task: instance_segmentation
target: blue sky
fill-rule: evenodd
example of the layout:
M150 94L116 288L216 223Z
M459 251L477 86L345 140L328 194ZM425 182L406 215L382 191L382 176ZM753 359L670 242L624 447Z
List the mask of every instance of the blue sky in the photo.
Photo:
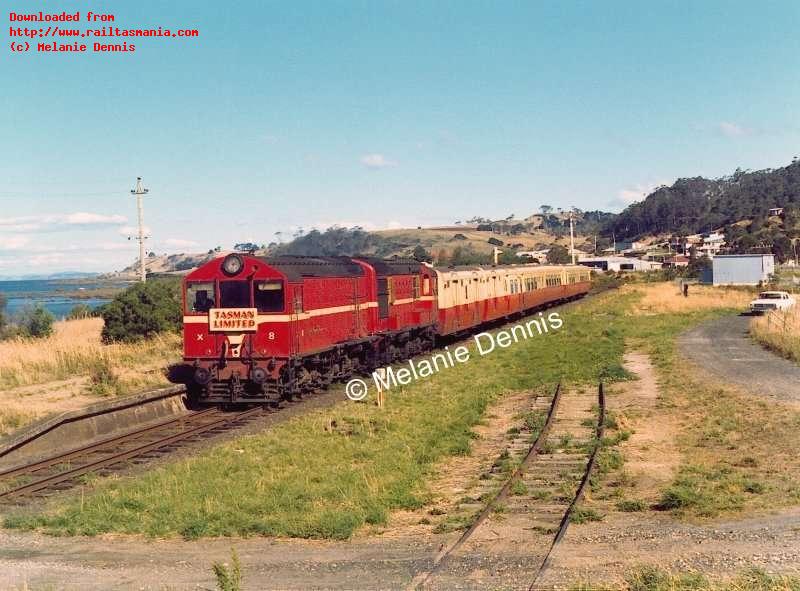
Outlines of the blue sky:
M140 2L19 2L15 12L107 11L121 28L199 28L197 39L137 39L134 54L16 54L9 51L8 27L0 59L3 76L0 155L0 275L70 270L105 271L121 268L136 258L136 245L126 239L135 223L135 203L129 192L139 174L151 191L144 208L151 239L148 248L160 252L193 252L248 239L266 243L301 228L359 224L369 228L442 224L474 216L529 215L542 204L618 211L655 185L684 176L719 176L736 170L783 166L800 152L800 77L796 68L800 47L800 4L791 1L759 2L410 2Z

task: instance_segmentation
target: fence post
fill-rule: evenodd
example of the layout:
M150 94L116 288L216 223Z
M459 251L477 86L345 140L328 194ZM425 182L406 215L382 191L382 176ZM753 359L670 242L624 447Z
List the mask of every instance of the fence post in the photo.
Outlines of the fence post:
M376 403L379 408L383 408L385 400L384 390L382 384L386 377L386 369L383 367L376 369L376 373L379 379L376 382L377 391L376 396Z

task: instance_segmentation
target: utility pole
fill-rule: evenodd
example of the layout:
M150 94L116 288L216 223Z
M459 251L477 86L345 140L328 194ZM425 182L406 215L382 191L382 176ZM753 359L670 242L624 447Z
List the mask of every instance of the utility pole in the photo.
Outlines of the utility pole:
M570 228L570 250L572 265L576 265L575 254L574 241L573 218L574 211L572 209L569 214Z
M503 252L500 248L494 247L493 251L493 255L494 265L496 266L498 265L499 255Z
M131 190L131 194L136 195L137 201L138 223L138 233L140 268L140 278L142 282L146 282L145 257L145 253L144 242L146 238L144 235L143 212L143 206L142 197L150 191L147 189L143 188L141 177L137 177L136 188Z

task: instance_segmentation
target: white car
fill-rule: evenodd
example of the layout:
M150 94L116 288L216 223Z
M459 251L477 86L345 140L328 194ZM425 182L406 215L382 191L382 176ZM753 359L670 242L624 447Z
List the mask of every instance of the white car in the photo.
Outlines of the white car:
M766 312L772 310L784 310L796 305L796 299L787 292L779 291L767 291L759 293L758 298L750 302L749 306L751 312L758 313Z

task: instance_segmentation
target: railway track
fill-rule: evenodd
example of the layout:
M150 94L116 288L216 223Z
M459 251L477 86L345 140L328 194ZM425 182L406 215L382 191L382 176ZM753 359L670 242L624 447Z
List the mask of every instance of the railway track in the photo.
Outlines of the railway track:
M0 471L0 504L17 503L32 496L43 496L49 493L71 487L80 478L90 474L103 474L125 462L145 460L190 442L241 426L271 410L260 406L236 412L227 412L215 407L193 412L98 441L69 451L58 453Z
M534 436L529 429L522 429L512 441L502 462L496 462L483 486L473 493L479 499L488 496L490 500L475 513L470 526L453 542L439 551L430 569L418 574L411 583L409 589L442 589L465 588L466 575L474 571L496 575L491 582L491 586L538 589L549 564L551 554L563 537L589 482L603 435L605 419L605 398L603 384L599 383L596 395L565 396L559 383L550 399L537 399L533 410L546 411L544 423ZM502 573L498 567L500 556L494 555L493 549L500 537L519 548L516 559L522 555L525 563L520 569ZM510 474L504 469L505 461L517 466ZM466 501L465 511L475 505Z
M72 487L80 478L90 474L104 475L113 472L121 464L132 461L140 462L165 453L198 439L240 426L261 415L277 411L280 407L261 406L238 412L225 412L217 407L196 411L79 447L0 470L0 505L20 504L33 497L39 497ZM1 456L29 442L25 440L0 452ZM454 343L466 343L470 341L469 336L454 339ZM508 324L508 320L491 325L496 328ZM291 405L306 397L298 396L296 400L286 401ZM85 414L88 418L102 411ZM85 417L79 416L69 420L78 421Z

